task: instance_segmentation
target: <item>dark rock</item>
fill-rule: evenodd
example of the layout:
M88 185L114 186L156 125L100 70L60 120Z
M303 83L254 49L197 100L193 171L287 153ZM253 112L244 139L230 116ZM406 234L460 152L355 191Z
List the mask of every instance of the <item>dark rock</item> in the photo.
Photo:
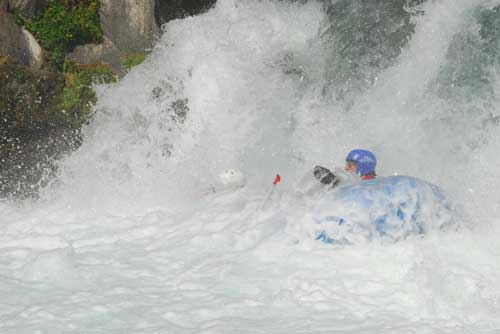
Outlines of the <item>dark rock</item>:
M411 17L421 14L419 6L424 0L375 0L371 1L357 0L339 0L325 5L329 23L321 34L326 44L331 48L327 61L328 66L326 75L329 81L328 93L333 88L336 100L345 100L348 104L362 91L373 84L380 72L393 64L415 31L415 24Z
M41 47L32 35L27 31L17 25L13 16L6 12L0 10L0 56L8 56L14 59L19 63L25 65L30 66L35 69L40 67L43 63L43 52Z
M185 121L187 114L189 110L188 103L188 99L179 99L171 103L171 109L173 110L174 114L172 118L175 121L182 123Z
M58 73L43 71L34 71L22 66L10 63L5 63L0 66L0 139L4 140L9 138L18 137L28 138L34 136L43 135L50 127L55 127L60 119L55 111L60 103L64 85L64 77Z
M142 53L153 46L155 40L159 34L159 28L155 21L154 0L137 1L129 0L101 0L99 12L102 30L104 35L102 44L89 44L77 47L67 56L71 61L82 64L89 64L98 62L102 62L110 65L117 73L121 73L121 62L124 57L135 54Z
M19 13L23 16L30 18L43 8L46 0L0 0L0 197L23 197L37 194L38 189L48 182L57 169L57 161L61 156L77 148L81 142L79 126L87 119L70 108L61 109L65 104L69 104L65 97L70 89L68 85L68 74L38 70L43 63L42 50L31 34L17 25L12 12ZM174 0L170 1L156 0L100 0L100 22L103 33L103 42L99 44L89 44L77 47L67 58L79 64L108 63L119 73L123 57L142 53L153 45L160 31L158 26L170 20L203 13L215 4L216 0ZM179 98L170 103L168 108L172 118L180 123L184 122L189 111L187 99ZM156 100L174 88L166 85L153 91L152 95ZM170 154L171 146L164 145L164 154ZM67 4L71 7L75 0L66 0Z
M73 62L81 64L92 64L101 62L109 65L113 69L115 73L122 73L120 62L123 54L106 35L103 38L103 43L99 44L88 44L76 47L73 52L66 55L67 59Z
M163 92L162 88L160 87L155 87L152 91L152 98L156 100L160 98L162 96Z
M109 64L118 73L125 73L121 67L121 62L125 57L143 52L152 47L160 31L159 26L170 20L198 14L208 10L215 4L217 0L147 0L141 1L125 0L101 0L99 14L104 37L102 44L89 44L76 47L73 52L67 55L68 59L76 63L87 64L102 62Z
M0 64L0 197L22 197L36 194L37 190L56 171L56 160L60 155L77 147L79 143L79 130L69 125L68 116L61 112L59 106L62 101L64 85L64 78L61 74L44 71L35 71L23 66L18 65L4 59Z
M482 119L481 126L495 125L496 103L498 96L497 84L500 71L500 7L478 7L475 16L476 24L471 24L457 31L449 42L445 60L441 65L435 78L428 87L428 91L436 95L443 104L442 115L439 119L446 122L452 128L460 128L459 122L466 122L472 126L479 126L477 121ZM474 138L469 137L466 144L471 147L482 145ZM492 115L485 115L489 109Z
M479 18L479 23L481 26L479 33L484 45L486 46L488 53L493 57L491 58L496 58L498 64L500 64L500 56L499 58L500 50L500 6L497 6L491 9L483 9Z
M31 18L36 14L44 10L45 6L45 0L6 0L8 7L9 11L13 11L18 13L22 15L27 18Z
M45 135L27 140L19 137L11 138L7 141L0 141L0 198L5 198L20 199L28 197L36 197L40 188L44 187L55 175L57 171L57 160L63 155L76 149L81 144L81 140L78 130L55 128L48 131Z
M100 15L101 25L104 35L110 39L118 50L125 53L133 53L142 51L152 46L159 31L154 18L154 5L153 0L144 1L122 0L100 0Z
M197 15L205 12L215 5L216 0L156 0L156 20L160 26L169 21L174 19L183 18L189 16Z

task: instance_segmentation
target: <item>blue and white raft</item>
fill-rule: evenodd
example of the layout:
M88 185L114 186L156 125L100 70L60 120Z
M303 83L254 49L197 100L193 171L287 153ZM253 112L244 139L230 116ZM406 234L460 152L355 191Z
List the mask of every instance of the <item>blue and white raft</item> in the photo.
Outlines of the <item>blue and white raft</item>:
M361 182L353 185L342 186L325 194L311 213L314 226L314 235L317 240L330 244L352 244L369 241L376 238L393 242L403 239L411 235L419 235L435 229L440 229L451 224L452 218L452 208L440 188L432 184L413 177L403 176L393 176Z

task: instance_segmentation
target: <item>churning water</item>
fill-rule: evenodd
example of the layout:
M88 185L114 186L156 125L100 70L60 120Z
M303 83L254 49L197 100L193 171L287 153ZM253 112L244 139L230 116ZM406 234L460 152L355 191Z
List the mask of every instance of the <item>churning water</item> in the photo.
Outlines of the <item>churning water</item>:
M41 193L39 200L20 203L0 202L0 333L494 333L500 331L500 206L499 103L500 86L500 1L479 0L375 1L350 0L326 1L251 1L221 0L205 15L169 22L148 60L115 85L97 87L99 97L92 123L84 129L84 145L60 162L59 173ZM390 243L379 241L344 247L321 244L309 236L305 218L321 190L308 178L314 165L342 166L345 154L354 147L370 148L379 156L379 175L407 174L441 185L455 206L456 229ZM238 168L246 174L247 186L236 189L222 189L217 175L226 168ZM267 203L261 203L277 172L284 178Z

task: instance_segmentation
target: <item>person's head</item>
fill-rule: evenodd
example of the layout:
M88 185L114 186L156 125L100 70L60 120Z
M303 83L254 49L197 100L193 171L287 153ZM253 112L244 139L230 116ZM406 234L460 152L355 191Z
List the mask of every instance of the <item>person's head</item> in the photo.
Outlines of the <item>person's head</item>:
M368 175L375 176L375 169L377 161L375 155L371 152L366 150L358 149L350 151L346 158L346 165L345 170L351 172L356 173L363 177Z

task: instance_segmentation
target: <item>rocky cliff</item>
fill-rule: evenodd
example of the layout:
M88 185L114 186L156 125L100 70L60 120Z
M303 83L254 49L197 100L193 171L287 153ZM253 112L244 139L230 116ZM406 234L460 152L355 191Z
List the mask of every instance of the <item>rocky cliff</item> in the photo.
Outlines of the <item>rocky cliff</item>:
M95 101L95 95L92 89L92 82L113 82L133 65L141 62L160 34L162 25L171 20L201 13L215 4L214 0L0 0L0 120L0 197L22 197L36 194L37 190L54 171L58 157L78 147L80 140L79 129L91 116L91 106Z

